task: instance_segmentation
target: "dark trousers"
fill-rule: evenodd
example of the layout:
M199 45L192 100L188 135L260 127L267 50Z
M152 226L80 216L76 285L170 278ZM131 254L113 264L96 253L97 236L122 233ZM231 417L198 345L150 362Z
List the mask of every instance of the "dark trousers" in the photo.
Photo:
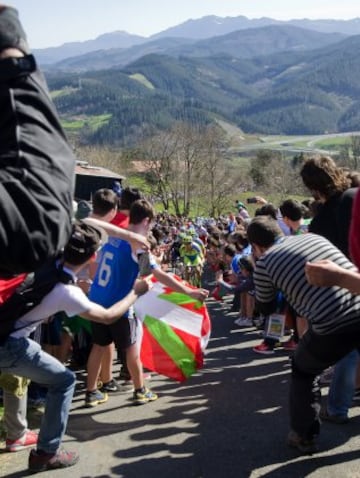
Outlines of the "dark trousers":
M297 347L293 356L292 363L292 372L289 401L290 411L290 424L292 429L305 439L310 439L319 434L320 428L320 421L319 416L321 401L321 393L319 385L319 376L321 372L338 361L352 350L360 347L360 325L356 327L344 328L331 334L323 335L315 333L311 328L304 334Z

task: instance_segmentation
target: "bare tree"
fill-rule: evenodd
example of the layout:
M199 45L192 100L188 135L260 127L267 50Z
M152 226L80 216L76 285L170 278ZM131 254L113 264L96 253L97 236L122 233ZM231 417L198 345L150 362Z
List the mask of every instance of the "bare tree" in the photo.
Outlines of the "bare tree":
M171 203L177 215L189 215L194 199L194 194L198 187L204 154L203 147L203 129L186 123L177 123L168 131L159 133L151 138L144 141L139 147L139 156L144 162L148 171L149 176L154 185L157 196L166 210Z
M267 151L263 150L258 152L256 158L252 159L249 173L253 180L255 189L274 194L282 199L288 196L302 192L302 185L299 171L301 161L293 158L292 161L281 153L276 151Z

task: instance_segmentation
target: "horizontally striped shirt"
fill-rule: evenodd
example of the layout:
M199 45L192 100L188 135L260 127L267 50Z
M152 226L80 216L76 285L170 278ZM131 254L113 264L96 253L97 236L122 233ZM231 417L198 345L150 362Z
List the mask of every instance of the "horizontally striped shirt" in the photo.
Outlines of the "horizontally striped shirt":
M306 280L305 271L305 263L317 261L323 259L329 259L345 269L357 270L355 266L334 246L326 238L310 233L305 235L285 237L272 247L257 261L254 276L254 280L257 300L261 303L271 303L275 298L277 291L281 290L289 304L295 309L299 316L307 318L311 323L314 331L324 334L328 334L346 326L354 324L360 326L360 296L352 294L345 289L337 287L318 287L310 285Z

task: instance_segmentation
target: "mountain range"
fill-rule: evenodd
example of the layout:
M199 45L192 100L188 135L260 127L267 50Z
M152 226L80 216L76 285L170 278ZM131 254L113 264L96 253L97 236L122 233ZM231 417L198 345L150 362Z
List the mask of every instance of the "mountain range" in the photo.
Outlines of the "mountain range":
M218 120L222 120L235 124L246 132L270 134L316 134L360 130L360 35L347 35L343 32L321 32L283 23L243 29L205 39L160 36L148 42L137 39L139 43L127 48L109 48L62 60L46 68L46 75L57 106L64 119L107 117L94 127L87 121L80 132L81 140L88 143L102 143L128 146L135 143L139 137L167 127L178 120L204 124Z
M41 64L53 64L66 58L73 57L100 50L105 50L113 48L121 49L166 38L177 38L191 40L197 40L220 36L236 31L273 25L289 25L325 33L341 33L345 35L353 35L360 34L360 18L349 20L311 20L307 19L283 21L265 17L258 19L249 19L245 16L231 17L206 16L199 19L187 21L146 38L121 31L106 33L94 39L82 42L76 42L66 43L61 46L41 49L34 49L34 53Z

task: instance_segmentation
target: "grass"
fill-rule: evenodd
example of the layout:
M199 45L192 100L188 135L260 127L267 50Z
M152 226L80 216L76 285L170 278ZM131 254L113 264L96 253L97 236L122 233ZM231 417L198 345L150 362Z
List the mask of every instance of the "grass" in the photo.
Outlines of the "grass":
M139 82L144 86L149 89L154 90L155 88L153 84L143 75L139 73L136 73L129 76L130 78L135 80Z
M336 150L344 146L349 145L350 145L350 138L348 137L334 137L330 139L322 139L314 142L314 146L318 148L325 149L334 149Z
M58 90L52 90L50 93L52 99L62 96L64 96L74 92L77 91L78 88L70 87L65 87L65 88Z
M80 131L83 127L87 127L94 131L110 121L110 117L111 119L111 114L101 114L103 115L98 115L79 117L70 118L61 120L62 125L65 130L73 132Z

